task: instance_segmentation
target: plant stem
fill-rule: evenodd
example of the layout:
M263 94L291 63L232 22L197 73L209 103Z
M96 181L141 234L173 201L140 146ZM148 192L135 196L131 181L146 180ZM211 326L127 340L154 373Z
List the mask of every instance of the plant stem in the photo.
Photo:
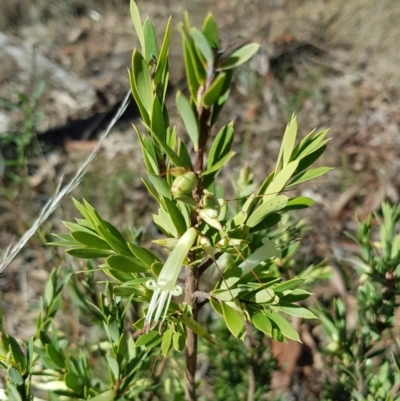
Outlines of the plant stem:
M195 388L196 389L195 377L197 366L197 335L191 330L187 329L186 356L185 390L185 396L187 401L195 401L197 400ZM200 277L198 268L186 267L185 302L191 306L192 310L192 318L196 321L198 312L198 303L196 298L192 296L198 289Z

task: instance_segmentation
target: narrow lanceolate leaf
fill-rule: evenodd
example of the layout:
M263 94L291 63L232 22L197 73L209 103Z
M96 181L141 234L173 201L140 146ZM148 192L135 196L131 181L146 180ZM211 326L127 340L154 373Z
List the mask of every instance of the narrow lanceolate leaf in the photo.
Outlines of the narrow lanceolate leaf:
M184 56L185 67L187 80L192 99L197 99L197 92L200 85L197 79L193 63L190 52L190 45L189 41L184 32L182 32L182 40Z
M148 176L150 181L154 186L156 190L159 195L169 199L172 199L172 194L170 188L165 179L160 177L156 175L150 174L148 172Z
M284 209L288 202L288 198L283 195L279 195L274 197L266 202L261 204L249 217L246 223L250 228L255 226L264 220L266 216Z
M156 34L153 25L147 17L143 26L144 35L145 43L145 49L144 53L146 62L149 63L152 58L153 57L158 58L158 47Z
M70 234L72 238L73 238L81 244L91 248L110 250L110 247L107 242L100 238L99 236L85 232L81 231L75 231Z
M215 104L220 97L223 91L226 75L225 73L220 73L210 86L204 94L203 97L203 105L207 108L209 108Z
M271 337L272 334L272 326L271 322L263 313L259 312L258 312L251 316L252 322L257 329Z
M161 82L164 71L167 66L168 58L168 53L170 37L170 33L171 29L170 30L171 22L171 17L170 17L167 24L163 41L159 55L157 61L156 72L154 80L156 85L157 85Z
M130 12L135 31L136 31L141 47L142 51L144 51L145 47L145 43L144 36L143 27L139 10L135 1L131 0L130 5Z
M153 100L153 96L151 80L149 70L147 64L142 55L142 54L135 49L133 53L132 60L132 74L136 89L137 89L137 93L147 113L151 115Z
M90 399L92 401L114 401L116 396L116 390L112 389L105 392Z
M217 25L211 13L209 13L205 19L202 27L202 31L204 35L207 39L210 45L213 49L218 49L219 47L219 41L218 30Z
M284 189L291 177L292 177L298 166L299 162L300 161L296 160L291 162L284 167L278 174L274 176L273 180L268 187L265 192L265 196L263 198L263 202L266 202Z
M163 141L167 140L166 139L166 127L165 123L163 110L160 103L159 99L155 95L153 98L153 103L151 115L152 116L151 121L150 127L151 127L153 133Z
M315 202L312 198L306 197L298 197L290 199L289 200L284 210L286 211L291 210L295 210L307 208L312 206Z
M223 65L218 70L226 70L234 68L246 62L258 52L260 45L255 43L251 43L242 47L235 51L224 60Z
M274 311L270 310L268 310L266 314L267 317L276 324L277 327L284 336L295 341L301 342L299 336L297 332L291 324L283 317L278 313Z
M269 238L264 238L263 241L264 245L259 248L244 261L238 266L243 270L243 274L250 274L252 269L253 269L261 263L271 258L280 257L280 254L278 250L274 241L267 239Z
M243 333L245 329L245 324L243 319L239 312L228 305L224 301L221 305L224 319L227 326L229 330L235 337L240 338Z
M225 155L217 162L211 167L201 173L200 176L206 176L212 173L218 172L236 153L234 151L230 151Z
M289 280L279 284L273 287L273 290L276 292L282 292L296 288L305 281L301 278L295 278L290 280Z
M162 354L166 357L171 346L172 341L173 331L170 327L169 329L164 332L163 335L161 347Z
M297 132L297 121L295 115L293 115L290 121L286 127L279 154L276 166L275 174L278 174L279 171L289 163L294 148Z
M141 262L137 259L133 257L124 256L120 255L112 255L107 258L106 262L110 268L118 271L130 273L139 273L148 272L148 268Z
M203 33L196 28L192 28L191 31L191 35L195 44L200 51L200 52L210 66L214 64L214 55L209 43L207 39Z
M233 121L220 130L213 142L207 158L206 170L210 169L214 166L221 160L231 151L231 147L233 142L233 138L234 132ZM218 174L218 170L211 174L203 178L203 185L205 189L210 186Z
M314 168L303 172L293 179L288 186L291 186L296 185L314 178L321 176L325 174L333 168L325 167L317 167L319 168Z
M87 259L91 259L108 257L114 253L113 251L97 249L85 248L75 248L71 249L67 249L66 252L71 255L75 257Z
M195 152L198 150L199 130L198 123L193 110L191 107L189 102L184 95L180 92L178 92L176 98L176 103L180 114L184 123L187 132L193 144Z
M204 327L190 317L183 313L182 318L182 322L192 331L212 344L215 345L219 346L219 344L204 328Z
M281 301L279 307L275 309L277 311L281 310L289 315L299 317L305 319L317 319L317 318L312 312L307 309L300 306L288 303L282 302Z

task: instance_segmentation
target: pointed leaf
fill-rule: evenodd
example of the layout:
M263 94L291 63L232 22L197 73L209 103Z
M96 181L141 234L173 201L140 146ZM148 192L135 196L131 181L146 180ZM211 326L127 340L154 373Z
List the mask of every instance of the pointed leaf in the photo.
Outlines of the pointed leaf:
M145 48L145 44L143 28L140 13L136 3L134 0L130 0L130 12L135 31L136 31L142 50L142 52Z
M242 317L240 313L236 310L229 306L227 303L223 302L221 305L225 322L229 330L234 336L238 338L242 335L244 330L245 330L245 325Z
M207 39L203 33L196 28L192 28L191 31L191 35L195 44L200 51L203 56L206 60L209 65L213 65L214 63L214 55L209 43Z
M197 120L188 100L186 98L181 92L178 92L176 98L176 102L178 109L184 123L187 132L193 144L195 151L198 150L199 130L198 124Z
M224 88L225 81L226 75L227 74L223 73L217 76L217 77L212 83L205 93L204 93L202 101L203 101L203 105L207 108L209 108L215 104L220 97Z
M72 238L73 238L81 244L91 248L110 250L110 248L109 244L98 236L81 231L75 231L70 234Z
M153 25L149 19L147 17L143 26L144 38L145 48L144 53L145 57L145 61L148 63L152 59L152 55L156 57L157 60L158 56L158 47L156 34Z
M267 202L261 204L249 217L246 223L250 228L255 226L264 220L267 215L277 212L285 208L288 202L288 198L283 195L279 195L274 197Z
M213 49L218 49L219 47L219 40L217 24L216 24L212 14L210 12L205 19L202 27L202 31L205 37L207 38L208 42Z
M234 52L228 57L224 60L223 65L219 70L226 70L234 68L246 62L258 52L260 45L255 43L251 43L240 48Z
M133 257L126 256L120 255L113 255L106 258L106 262L112 269L123 272L132 273L141 273L148 272L148 268L143 265L139 260Z
M297 332L294 328L286 319L276 312L271 310L268 310L266 315L270 320L274 322L282 334L286 337L295 341L301 342L299 336Z

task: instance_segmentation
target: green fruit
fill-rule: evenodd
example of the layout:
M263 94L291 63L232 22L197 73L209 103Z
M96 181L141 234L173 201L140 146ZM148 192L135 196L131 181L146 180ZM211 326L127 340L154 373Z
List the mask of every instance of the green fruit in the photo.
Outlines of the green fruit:
M174 181L171 188L171 191L174 197L179 197L187 195L191 193L196 186L197 182L197 177L195 173L191 171L189 171L182 175L179 175Z

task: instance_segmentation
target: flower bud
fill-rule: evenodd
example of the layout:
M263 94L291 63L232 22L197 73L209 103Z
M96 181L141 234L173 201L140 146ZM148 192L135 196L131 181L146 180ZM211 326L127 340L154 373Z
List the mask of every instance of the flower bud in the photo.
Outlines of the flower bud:
M172 185L171 190L172 193L174 197L179 197L187 195L191 193L195 187L197 183L197 177L195 173L191 171L190 171L176 177Z
M209 218L213 219L217 219L220 213L220 210L221 206L218 200L215 196L215 195L208 193L206 193L203 198L202 200L202 204L204 212L208 215Z

